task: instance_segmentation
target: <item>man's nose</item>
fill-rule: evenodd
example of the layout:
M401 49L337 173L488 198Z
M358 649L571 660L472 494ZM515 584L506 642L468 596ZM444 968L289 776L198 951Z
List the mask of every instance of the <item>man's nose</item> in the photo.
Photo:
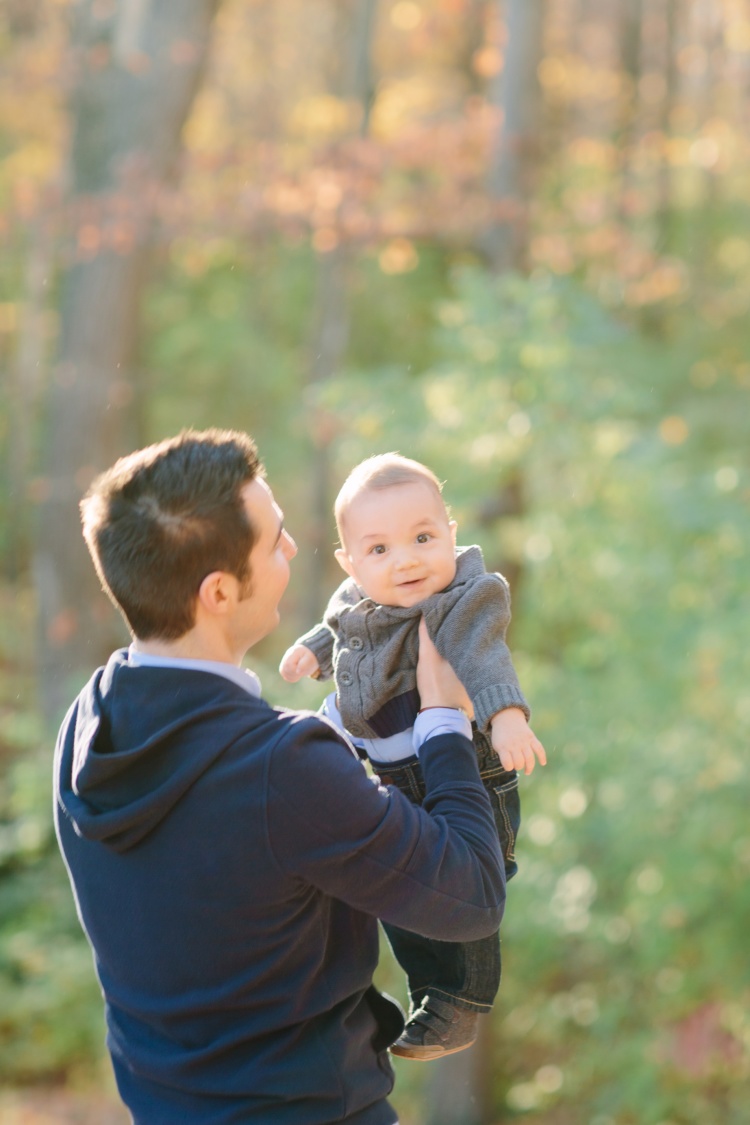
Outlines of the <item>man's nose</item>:
M291 559L296 556L298 549L295 541L285 528L282 533L284 537L286 553L288 558Z

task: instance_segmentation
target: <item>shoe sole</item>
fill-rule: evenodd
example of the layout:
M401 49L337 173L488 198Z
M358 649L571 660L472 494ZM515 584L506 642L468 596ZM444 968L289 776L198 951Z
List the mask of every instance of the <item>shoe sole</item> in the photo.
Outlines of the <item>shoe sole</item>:
M430 1061L460 1052L469 1048L476 1042L476 1038L470 1042L451 1048L399 1046L396 1042L388 1049L392 1055L414 1061Z

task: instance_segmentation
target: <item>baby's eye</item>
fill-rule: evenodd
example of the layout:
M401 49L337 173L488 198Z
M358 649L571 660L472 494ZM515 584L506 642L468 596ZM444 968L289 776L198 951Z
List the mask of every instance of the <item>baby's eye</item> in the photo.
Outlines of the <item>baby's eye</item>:
M429 541L431 537L428 533L419 533L416 538L418 543L425 543Z
M385 545L381 544L377 544L371 548L370 553L372 554L381 555L385 553L386 549Z

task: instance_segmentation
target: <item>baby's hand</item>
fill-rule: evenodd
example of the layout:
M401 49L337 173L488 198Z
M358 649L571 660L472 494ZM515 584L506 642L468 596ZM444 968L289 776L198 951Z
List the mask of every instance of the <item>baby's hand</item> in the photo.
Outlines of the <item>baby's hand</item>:
M281 675L286 682L294 683L307 676L314 676L319 670L319 663L313 652L303 644L295 644L287 650L281 661L279 669Z
M533 771L536 758L542 765L546 765L546 754L543 746L536 737L530 727L522 710L513 706L498 712L491 720L492 733L491 738L493 748L498 755L505 770L521 770L528 775Z

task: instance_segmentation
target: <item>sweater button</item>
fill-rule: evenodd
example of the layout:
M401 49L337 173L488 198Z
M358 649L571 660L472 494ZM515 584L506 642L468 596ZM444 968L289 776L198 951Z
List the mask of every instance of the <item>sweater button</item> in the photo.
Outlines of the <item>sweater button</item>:
M350 673L345 671L341 673L338 677L339 683L345 686L349 686L353 682L353 678Z
M353 636L350 641L350 648L356 651L361 650L363 646L363 642L362 638L358 636Z

